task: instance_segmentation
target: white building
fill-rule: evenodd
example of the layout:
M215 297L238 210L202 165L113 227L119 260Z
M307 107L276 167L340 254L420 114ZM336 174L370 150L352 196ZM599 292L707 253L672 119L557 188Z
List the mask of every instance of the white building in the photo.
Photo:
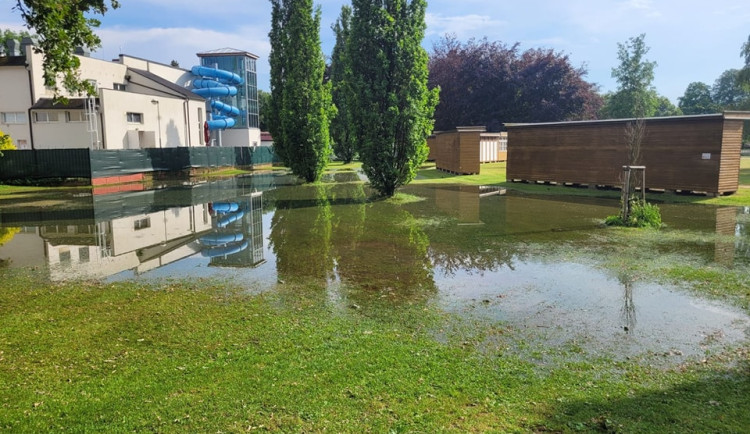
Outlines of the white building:
M35 52L28 42L19 50L9 47L7 55L0 57L0 130L10 135L18 149L63 149L78 148L101 149L132 149L206 146L206 122L212 115L206 99L191 90L195 76L188 70L134 57L123 55L111 62L80 55L80 76L96 85L97 93L94 97L67 96L68 104L55 104L53 90L44 86L41 54ZM256 122L240 122L236 128L243 128L244 134L225 135L225 140L215 140L222 135L219 131L210 131L208 146L256 146L260 144L260 132ZM254 60L258 57L240 51ZM251 82L255 85L254 69ZM258 117L257 110L249 115ZM248 111L240 114L247 119Z

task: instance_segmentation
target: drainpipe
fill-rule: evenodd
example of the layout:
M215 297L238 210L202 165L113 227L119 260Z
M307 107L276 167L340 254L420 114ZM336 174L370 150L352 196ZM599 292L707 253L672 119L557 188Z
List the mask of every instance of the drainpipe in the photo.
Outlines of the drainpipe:
M34 103L34 96L32 74L27 58L26 66L29 84L30 100L30 106L28 110L29 134L29 139L31 150L35 150L33 132L33 126L31 114L31 107Z
M190 131L189 124L190 126L189 117L189 111L188 100L186 97L183 101L183 106L184 126L185 134L186 146L191 147L192 143L190 135Z

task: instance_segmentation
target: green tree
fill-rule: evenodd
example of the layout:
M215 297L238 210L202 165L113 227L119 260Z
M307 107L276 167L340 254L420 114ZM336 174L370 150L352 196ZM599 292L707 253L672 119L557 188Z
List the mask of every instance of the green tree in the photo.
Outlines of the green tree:
M679 116L683 114L682 110L678 107L673 104L668 98L660 94L657 98L657 107L654 116L660 117Z
M413 180L420 165L425 161L428 151L426 139L432 128L432 119L440 89L427 90L428 67L428 55L421 45L425 30L425 16L426 2L422 0L353 0L353 12L351 24L348 54L351 63L353 92L355 96L352 114L362 167L372 186L382 195L392 196L397 188Z
M612 77L618 81L618 90L609 97L602 112L605 117L614 118L633 118L650 117L654 115L657 109L658 97L652 85L656 63L647 60L645 56L650 49L645 44L645 34L630 38L625 44L618 43L618 58L620 62L619 66L612 69Z
M16 40L20 42L23 38L31 37L30 33L26 31L15 32L15 31L8 29L0 30L0 53L7 49L7 45L6 45L9 40Z
M95 89L92 84L80 78L79 70L80 60L74 54L75 47L84 47L93 51L101 45L101 40L92 30L100 25L99 19L88 17L92 14L104 15L108 9L108 3L113 9L119 7L118 0L87 0L17 0L15 8L19 11L28 28L34 31L38 36L36 49L43 54L43 78L46 86L55 90L55 99L63 99L58 82L59 77L63 88L72 95L93 94Z
M739 73L738 78L740 83L747 87L750 87L750 36L748 36L748 40L744 43L741 49L741 57L744 57L745 65Z
M271 94L268 92L259 89L258 92L259 116L259 128L263 131L268 131L269 127L268 126L269 113L271 100Z
M723 72L719 78L715 82L712 88L711 92L714 102L724 109L731 110L745 110L750 109L750 87L742 86L739 79L740 70L736 69L730 69Z
M710 113L715 113L718 109L717 105L715 104L711 95L711 90L708 85L702 82L693 82L688 85L683 96L679 98L679 106L683 113L687 115L705 114Z
M340 16L332 27L336 37L335 45L332 52L330 68L330 78L332 85L332 100L337 109L337 115L331 122L331 136L334 154L345 163L349 163L354 159L356 154L353 123L350 106L353 98L351 86L351 69L347 56L347 45L349 38L352 11L350 6L344 5L341 9Z
M317 180L327 165L331 151L329 132L330 118L335 112L331 103L330 84L324 84L325 61L322 53L319 34L321 13L319 7L314 9L312 0L272 0L272 27L270 32L271 52L269 58L271 69L271 103L269 113L269 128L274 140L274 150L295 175L310 183Z

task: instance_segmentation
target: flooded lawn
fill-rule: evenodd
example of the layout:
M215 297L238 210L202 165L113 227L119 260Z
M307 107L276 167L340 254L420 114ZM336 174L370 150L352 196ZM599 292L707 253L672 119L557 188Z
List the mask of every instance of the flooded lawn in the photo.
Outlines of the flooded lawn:
M665 229L659 232L611 230L602 226L603 217L617 212L618 203L612 200L518 195L499 188L450 185L407 187L393 199L376 201L354 171L333 174L324 184L301 186L285 175L260 175L143 191L52 198L25 194L21 200L0 199L0 263L3 268L32 268L45 272L50 280L91 279L106 281L184 279L214 279L260 293L300 284L316 288L320 297L336 309L354 309L370 315L423 305L436 305L449 314L494 324L502 336L485 338L488 350L533 351L538 347L558 347L583 354L609 354L619 357L658 357L672 364L748 340L750 321L747 312L725 300L667 273L671 270L710 269L742 279L750 279L750 209L683 205L661 205Z

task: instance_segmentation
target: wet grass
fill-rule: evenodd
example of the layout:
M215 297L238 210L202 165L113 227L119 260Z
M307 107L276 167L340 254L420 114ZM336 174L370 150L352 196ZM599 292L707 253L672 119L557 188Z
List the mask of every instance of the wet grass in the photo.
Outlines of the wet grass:
M380 312L340 303L314 285L301 283L280 285L273 294L252 295L211 282L172 282L149 288L136 283L98 284L81 282L51 286L34 277L5 271L0 297L0 428L13 432L98 431L238 432L242 431L429 432L571 432L742 432L750 422L748 349L736 349L672 369L653 368L645 361L614 362L605 356L576 360L574 346L542 355L558 360L554 365L540 367L505 350L502 327L453 319L429 304L418 303ZM486 334L499 334L500 339L495 347L484 346Z

